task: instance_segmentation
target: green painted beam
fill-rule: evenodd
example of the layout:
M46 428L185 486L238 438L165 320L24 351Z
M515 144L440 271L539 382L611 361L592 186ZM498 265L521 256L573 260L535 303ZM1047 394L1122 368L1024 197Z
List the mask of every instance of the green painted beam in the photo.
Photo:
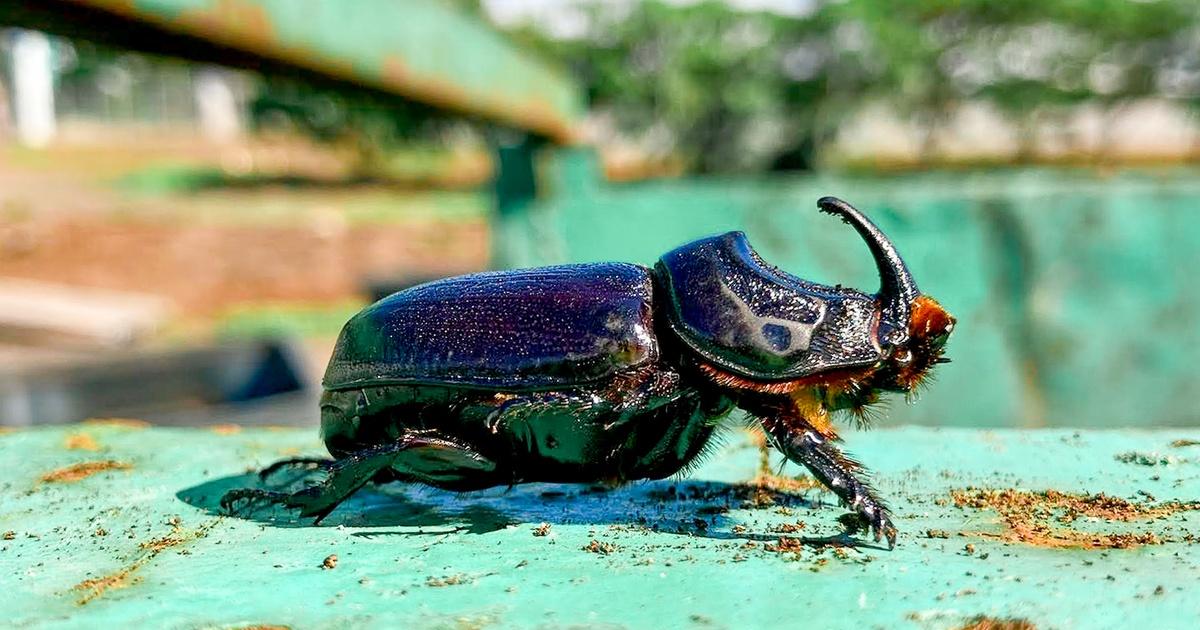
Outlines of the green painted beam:
M577 486L534 485L462 495L396 485L361 492L317 527L270 509L246 519L219 516L214 503L227 488L254 483L247 471L289 454L321 452L312 430L162 429L110 423L28 429L0 434L0 576L0 606L9 625L40 628L289 626L295 628L381 627L438 628L609 627L644 628L958 628L979 615L1026 619L1040 628L1192 628L1200 624L1200 514L1190 502L1200 496L1200 432L1193 430L1131 431L1038 431L905 428L847 435L848 448L875 469L878 489L894 506L901 535L896 550L829 546L816 539L838 534L840 509L824 491L755 492L758 452L743 433L731 433L725 447L685 480L663 480L606 492ZM988 496L1007 496L1003 513L988 507ZM87 462L116 462L87 477ZM337 566L322 568L332 554Z
M1191 392L1200 390L1194 350L1200 346L1200 284L1194 279L1200 260L1200 173L1193 169L1100 172L1081 169L1018 169L981 172L943 172L879 177L823 175L765 178L701 178L608 185L600 182L592 155L561 151L557 173L546 185L556 193L520 215L504 218L506 230L536 235L521 242L532 244L509 258L520 266L572 261L623 260L651 264L662 253L693 238L732 229L744 230L765 259L803 278L875 290L878 285L870 255L852 230L815 210L817 197L837 195L865 210L895 241L922 287L960 319L948 349L954 363L939 367L937 381L917 405L892 404L891 422L970 426L1194 426L1200 423L1200 411Z
M384 92L565 142L574 140L574 127L582 115L581 94L568 78L520 51L494 29L435 0L23 0L0 7L0 21L79 36L94 37L120 45L194 59L254 67L260 65L306 72L319 78Z

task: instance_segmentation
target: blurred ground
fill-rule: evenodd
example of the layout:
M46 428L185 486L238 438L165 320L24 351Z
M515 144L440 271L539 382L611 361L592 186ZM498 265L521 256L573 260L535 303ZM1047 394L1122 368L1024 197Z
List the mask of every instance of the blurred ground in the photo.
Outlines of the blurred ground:
M142 133L94 132L39 152L4 146L0 151L0 277L150 295L164 299L171 314L157 341L179 342L229 334L297 333L312 340L314 368L321 369L332 338L346 317L364 303L368 280L440 277L480 269L487 263L486 196L474 189L487 176L487 161L474 156L412 160L406 177L385 179L357 176L338 151L284 138L250 140L236 146L205 144L188 135L149 129ZM0 345L0 354L8 365L61 353L24 343Z
M191 155L182 155L179 147L96 146L58 147L42 154L10 149L0 153L0 275L103 288L153 293L168 297L184 315L210 315L244 302L328 302L360 296L362 278L377 275L456 273L480 268L486 263L485 198L475 192L410 189L371 182L339 184L335 172L325 183L302 172L289 174L291 183L272 183L284 177L245 178L236 183L195 185L183 180L191 173L220 173L218 160L231 154L200 145ZM288 156L300 163L316 163L320 157L304 159L293 146ZM250 159L251 149L232 152Z

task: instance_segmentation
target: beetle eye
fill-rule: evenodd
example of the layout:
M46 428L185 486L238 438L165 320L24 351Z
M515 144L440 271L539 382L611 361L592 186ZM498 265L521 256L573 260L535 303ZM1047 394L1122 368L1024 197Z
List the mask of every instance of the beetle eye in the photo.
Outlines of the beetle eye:
M910 350L906 349L900 349L893 357L896 362L901 365L908 365L912 360L913 356Z

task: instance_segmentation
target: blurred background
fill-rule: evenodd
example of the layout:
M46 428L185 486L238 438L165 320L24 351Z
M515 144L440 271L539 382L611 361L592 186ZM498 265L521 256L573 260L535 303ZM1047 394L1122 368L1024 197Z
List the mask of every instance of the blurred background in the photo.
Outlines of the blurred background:
M868 252L851 230L814 212L817 197L837 194L868 212L898 244L920 284L960 319L946 365L919 405L894 404L886 422L968 426L1178 426L1199 424L1200 281L1200 5L1190 0L915 0L898 4L882 0L308 0L5 0L0 9L0 425L59 423L94 417L133 417L166 424L314 424L321 374L340 325L367 302L419 281L476 270L593 260L651 262L678 243L716 232L742 228L766 259L808 279L875 290L877 282Z

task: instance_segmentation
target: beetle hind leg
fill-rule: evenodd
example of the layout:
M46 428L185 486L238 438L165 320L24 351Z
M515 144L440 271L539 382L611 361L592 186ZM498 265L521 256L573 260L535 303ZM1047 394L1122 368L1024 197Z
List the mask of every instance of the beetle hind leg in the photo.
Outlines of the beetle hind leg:
M389 468L393 469L403 478L451 489L465 489L464 484L480 487L481 472L488 485L493 485L490 475L495 469L494 463L473 451L447 439L411 434L402 436L395 442L357 452L321 465L326 474L323 481L292 493L258 489L235 489L227 492L219 503L225 511L234 512L239 508L275 504L291 509L298 509L302 517L315 517L314 524L318 523L348 497ZM280 463L285 467L289 465L286 460Z

